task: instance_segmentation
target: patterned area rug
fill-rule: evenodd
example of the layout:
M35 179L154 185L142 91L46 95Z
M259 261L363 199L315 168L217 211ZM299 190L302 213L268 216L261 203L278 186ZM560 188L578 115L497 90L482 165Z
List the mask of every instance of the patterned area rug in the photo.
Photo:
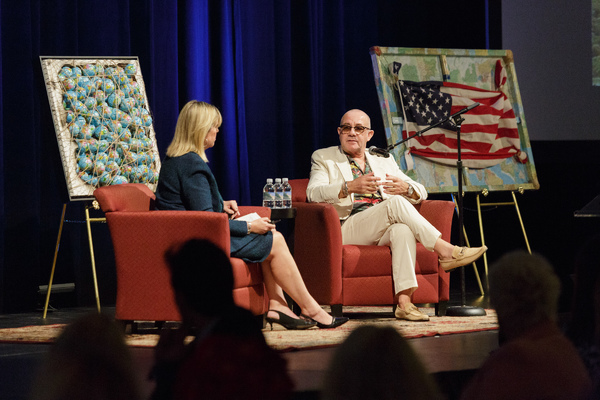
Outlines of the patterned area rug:
M269 324L263 331L266 339L270 346L281 351L287 351L322 348L338 345L357 327L369 324L381 326L392 326L406 338L413 338L492 330L498 329L497 317L494 310L486 310L486 316L468 317L435 317L433 308L420 308L430 316L430 321L414 322L395 320L391 307L344 307L344 314L350 318L349 322L335 329L329 330L322 330L317 328L301 331L289 331L275 323L271 331ZM61 332L65 325L61 324L30 326L16 328L0 329L0 343L51 343ZM152 347L158 342L158 334L131 334L126 337L128 345L136 347Z

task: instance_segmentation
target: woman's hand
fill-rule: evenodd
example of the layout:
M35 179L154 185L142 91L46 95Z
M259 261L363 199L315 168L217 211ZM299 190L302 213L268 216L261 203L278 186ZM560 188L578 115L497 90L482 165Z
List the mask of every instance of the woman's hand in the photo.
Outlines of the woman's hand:
M276 228L275 224L269 223L270 219L266 217L262 217L262 218L251 221L251 228L250 232L253 233L261 234L265 234L271 230L273 230Z
M230 219L233 219L240 215L240 214L237 203L235 200L228 200L230 201L225 201L223 202L223 206L224 212L228 214Z

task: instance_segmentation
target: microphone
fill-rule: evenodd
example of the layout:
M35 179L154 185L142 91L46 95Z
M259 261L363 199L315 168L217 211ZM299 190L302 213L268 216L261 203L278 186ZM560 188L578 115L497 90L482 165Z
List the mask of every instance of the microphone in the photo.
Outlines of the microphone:
M469 111L474 108L480 105L480 103L479 102L475 102L475 103L469 106L465 109L465 111Z
M480 104L481 103L477 102L457 112L450 117L452 117L460 115L467 112L480 105Z
M388 158L390 155L389 151L385 149L378 148L375 146L371 146L368 150L369 154L378 156Z

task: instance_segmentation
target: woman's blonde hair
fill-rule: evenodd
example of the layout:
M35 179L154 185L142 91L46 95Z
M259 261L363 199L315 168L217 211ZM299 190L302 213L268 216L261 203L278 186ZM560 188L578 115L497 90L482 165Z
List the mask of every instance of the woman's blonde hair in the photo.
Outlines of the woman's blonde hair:
M214 127L219 127L222 123L222 117L218 109L214 106L208 103L200 101L192 100L185 105L181 111L178 118L173 139L167 150L166 155L170 157L176 157L191 152L197 153L204 161L208 162L205 152L205 139L209 131Z

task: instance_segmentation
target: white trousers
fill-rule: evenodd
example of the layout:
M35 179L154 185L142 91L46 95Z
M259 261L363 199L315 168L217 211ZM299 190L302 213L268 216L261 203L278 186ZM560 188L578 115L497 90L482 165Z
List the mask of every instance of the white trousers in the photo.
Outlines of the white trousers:
M378 204L348 218L341 227L343 244L358 245L372 245L389 246L392 254L392 270L395 292L396 294L411 288L410 294L417 288L415 268L416 262L416 241L422 243L426 249L432 251L435 244L441 233L419 213L413 205L405 198L397 195L389 198Z

